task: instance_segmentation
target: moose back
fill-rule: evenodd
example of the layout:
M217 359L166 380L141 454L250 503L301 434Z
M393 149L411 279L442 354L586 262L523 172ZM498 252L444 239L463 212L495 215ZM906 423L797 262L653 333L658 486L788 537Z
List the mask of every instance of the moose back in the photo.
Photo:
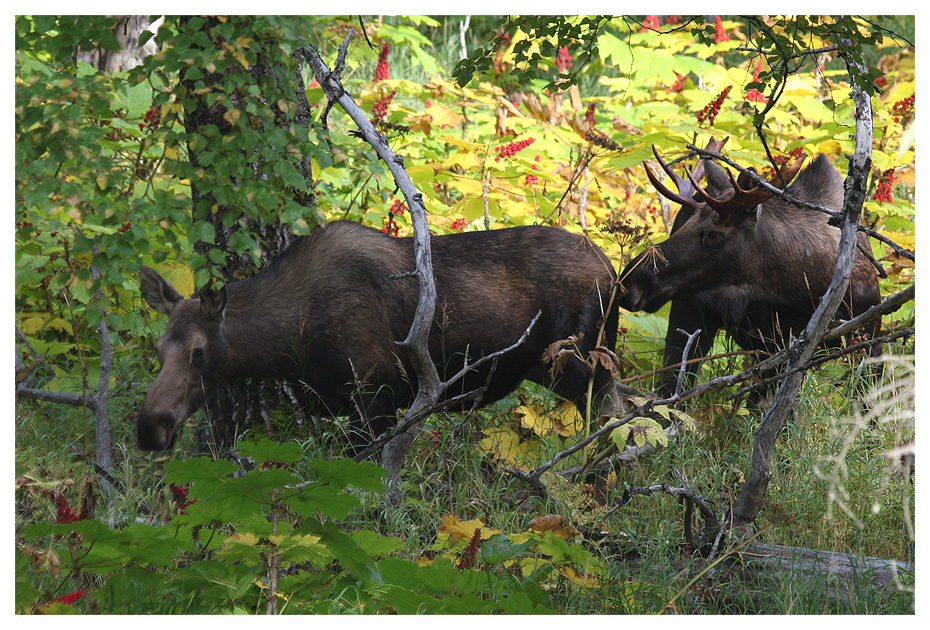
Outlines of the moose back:
M315 413L326 416L351 416L363 443L394 425L396 409L408 407L416 393L416 377L404 350L396 342L407 337L418 301L412 238L395 238L352 222L337 222L313 230L254 276L227 284L223 290L204 288L187 300L151 268L140 268L141 294L152 308L169 316L167 329L155 346L162 367L137 416L138 445L145 450L163 449L171 445L179 425L214 395L221 386L241 378L275 378L295 383L312 397ZM541 357L548 344L583 333L579 348L585 356L593 348L601 318L606 315L604 344L613 350L617 328L617 307L604 314L616 275L605 255L586 238L551 227L529 226L431 237L432 261L437 289L436 318L430 334L430 353L442 376L457 373L465 363L515 344L538 312L540 316L523 344L468 374L447 397L488 387L479 403L488 404L508 395L526 378L546 386L584 409L589 375L585 363L572 358L556 380L551 379ZM614 380L599 366L594 375L597 400L612 390Z
M697 329L701 330L688 358L701 358L707 354L719 329L725 329L743 349L773 351L804 329L830 283L837 256L840 230L829 225L826 215L791 205L760 185L753 187L744 175L735 180L712 162L704 159L686 180L669 168L655 151L659 163L679 189L677 194L665 187L647 166L647 173L654 186L664 196L682 205L668 239L633 259L619 276L626 291L619 304L627 310L654 312L671 300L670 314L663 360L665 365L680 363L688 339ZM843 208L843 178L822 154L801 171L802 159L781 169L785 182L792 182L787 191L796 199L836 210ZM877 271L861 251L857 251L847 294L835 317L847 319L880 302ZM665 393L671 393L675 377L673 372L661 385ZM701 170L707 171L706 191L698 182ZM725 142L712 141L708 148L717 152ZM860 234L860 249L868 250L868 240ZM780 188L782 179L776 174L770 184ZM693 375L697 368L695 364L687 370Z

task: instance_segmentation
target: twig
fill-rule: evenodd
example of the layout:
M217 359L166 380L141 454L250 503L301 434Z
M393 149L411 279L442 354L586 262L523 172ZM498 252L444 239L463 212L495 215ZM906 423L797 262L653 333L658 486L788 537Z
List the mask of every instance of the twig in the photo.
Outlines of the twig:
M373 441L364 449L353 457L354 461L362 461L382 448L388 441L406 431L433 413L469 400L480 400L487 388L487 386L444 400L436 402L413 413L408 412L403 421L386 432ZM536 315L516 342L505 348L494 352L481 358L469 365L466 358L464 367L445 382L440 383L440 393L444 392L467 374L487 362L496 359L520 346L527 338L541 315L539 310Z
M687 370L688 356L694 341L702 331L700 328L696 329L692 334L680 328L676 330L688 336L685 346L682 353L682 361L676 383L675 392L676 394L681 391Z
M644 373L622 379L618 379L618 383L628 383L646 379L681 367L684 365L690 365L718 359L740 356L752 355L758 357L763 353L758 350L740 350L723 353L690 359L683 363L675 363Z
M866 348L885 343L901 338L912 336L916 333L914 328L908 328L880 337L869 339L831 352L821 357L814 359L773 376L744 387L731 394L727 399L733 399L751 391L762 388L785 379L789 375L797 372L804 371Z

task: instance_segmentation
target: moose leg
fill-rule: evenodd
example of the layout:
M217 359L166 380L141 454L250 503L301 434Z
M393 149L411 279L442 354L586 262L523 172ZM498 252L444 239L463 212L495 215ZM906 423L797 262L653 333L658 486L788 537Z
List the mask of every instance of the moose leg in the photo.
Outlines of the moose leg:
M690 336L700 328L700 333L690 346L686 360L701 359L709 352L716 335L722 324L720 317L714 314L705 312L697 303L689 300L673 300L671 305L663 359L663 366L679 364L684 360L684 352ZM659 389L663 396L676 394L679 369L664 373L661 379ZM693 383L700 365L700 361L686 365L684 387L688 387Z
M397 424L394 396L390 392L383 390L375 394L358 395L355 402L356 410L352 418L352 447L354 452L359 452L373 440L379 437ZM407 452L418 434L423 423L419 422L396 436L383 446L381 452L381 464L389 472L385 481L387 488L387 498L392 505L399 505L403 498L401 479L401 472Z

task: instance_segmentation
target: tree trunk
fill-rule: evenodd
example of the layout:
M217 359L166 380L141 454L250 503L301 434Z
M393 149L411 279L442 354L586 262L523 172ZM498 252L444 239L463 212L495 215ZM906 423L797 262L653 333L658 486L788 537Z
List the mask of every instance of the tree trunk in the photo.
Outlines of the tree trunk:
M120 50L112 51L101 48L85 51L79 49L75 50L75 62L81 61L86 62L107 73L111 73L130 69L141 65L145 57L154 54L156 47L154 36L141 46L139 46L139 38L145 30L155 32L164 19L160 18L151 23L150 16L130 15L128 16L108 16L117 20L113 32L120 45Z
M234 245L236 233L244 230L260 244L260 258L263 265L283 253L296 238L290 228L274 218L248 216L235 206L217 203L213 193L214 185L229 186L229 181L212 180L212 163L201 168L205 176L198 181L191 179L193 221L208 221L215 229L215 243L197 242L194 251L205 255L212 249L220 249L226 254L225 263L219 266L222 275L226 281L254 274L256 267L251 255L237 250ZM238 434L259 418L269 432L273 433L271 411L284 407L296 410L298 424L305 425L304 402L300 390L270 379L259 380L250 379L224 387L206 409L209 426L198 428L198 438L222 448L232 446ZM256 124L283 127L295 125L305 127L298 134L307 135L305 112L298 108L293 119L280 110L278 103L282 98L291 103L299 82L295 77L286 77L266 49L265 43L258 39L251 45L259 51L256 62L246 65L228 64L223 72L203 72L203 82L228 98L227 102L241 112L257 103L263 111ZM184 112L184 125L189 139L196 138L197 142L188 142L188 156L195 170L201 167L200 151L224 146L222 137L237 133L227 118L229 108L220 100L210 101L208 92L195 88L195 82L181 72L179 94L196 102L196 108ZM294 193L295 200L308 209L316 208L313 196ZM209 124L218 129L220 138L211 144L202 142L209 134L202 133ZM295 166L305 180L310 181L309 161L304 157ZM209 17L199 30L208 34L220 22L217 17ZM210 38L216 50L222 50L224 43L222 36ZM241 82L245 76L249 77L236 89L228 89L231 77ZM252 166L254 177L261 177L261 159ZM251 152L235 148L244 162ZM181 18L181 25L191 19Z

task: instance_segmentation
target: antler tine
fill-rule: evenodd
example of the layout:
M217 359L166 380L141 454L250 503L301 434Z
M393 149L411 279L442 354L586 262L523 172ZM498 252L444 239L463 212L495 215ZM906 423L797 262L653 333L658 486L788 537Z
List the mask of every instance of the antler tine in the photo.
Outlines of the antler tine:
M700 185L690 172L688 175L691 183L695 188L705 199L708 205L716 211L720 215L723 220L727 219L732 211L746 207L733 203L737 195L725 200L720 200L713 197L704 189ZM735 191L739 190L730 173L730 178L733 183Z
M699 204L690 196L694 189L689 186L689 182L685 180L675 173L662 158L659 153L657 146L653 144L653 152L657 160L664 171L673 181L678 189L680 193L674 193L663 184L659 180L653 173L649 166L645 165L647 175L650 181L659 193L671 200L681 205L695 208Z
M806 154L802 154L798 158L791 166L783 166L780 170L781 177L777 174L769 183L774 186L780 186L782 177L784 180L785 189L800 171L806 158Z

